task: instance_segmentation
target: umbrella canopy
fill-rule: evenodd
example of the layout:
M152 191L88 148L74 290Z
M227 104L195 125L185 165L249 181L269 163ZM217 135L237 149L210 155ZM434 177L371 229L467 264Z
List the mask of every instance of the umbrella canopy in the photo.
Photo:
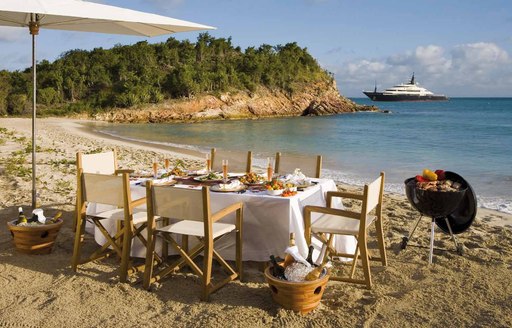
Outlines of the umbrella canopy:
M213 29L213 27L153 14L141 12L123 8L77 0L1 0L0 5L0 25L7 26L28 27L35 14L39 27L50 29L132 35L145 36L156 36L180 32Z
M143 36L155 36L181 32L214 29L213 27L153 14L112 6L78 0L0 0L0 26L28 27L32 36L32 64L33 86L32 135L32 204L33 208L37 207L36 178L36 145L35 141L36 129L35 121L36 115L36 72L35 37L39 32L39 28L62 30Z

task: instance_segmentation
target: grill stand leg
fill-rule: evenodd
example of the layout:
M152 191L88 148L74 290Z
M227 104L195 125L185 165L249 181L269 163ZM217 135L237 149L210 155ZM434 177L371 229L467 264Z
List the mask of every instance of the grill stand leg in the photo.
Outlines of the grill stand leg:
M411 240L414 233L417 227L423 216L424 215L420 215L420 216L417 220L410 233L408 237L404 237L402 238L401 249L405 249L409 240Z
M449 231L451 237L455 245L457 253L460 255L463 255L463 249L462 244L459 244L456 239L454 233L453 235L452 229L449 222L447 217L444 218L444 219Z
M431 225L431 229L430 246L429 263L430 264L432 264L433 257L434 239L435 220L435 219L436 218L432 217Z

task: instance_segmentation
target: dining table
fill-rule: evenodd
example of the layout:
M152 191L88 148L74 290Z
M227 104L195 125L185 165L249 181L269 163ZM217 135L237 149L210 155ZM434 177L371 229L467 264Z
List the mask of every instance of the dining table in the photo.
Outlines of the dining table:
M285 197L278 195L270 195L264 189L250 187L236 192L222 191L213 191L220 188L210 188L210 203L212 214L231 204L239 202L243 202L243 232L242 257L243 261L256 261L261 262L269 260L270 255L283 256L285 250L289 245L290 232L295 234L295 243L302 255L307 256L309 247L304 236L304 223L303 210L306 205L326 206L326 192L338 190L335 183L332 179L315 179L311 178L307 180L310 185L299 189L296 194ZM215 248L226 260L235 260L235 234L231 233L215 242ZM356 239L350 236L336 236L334 243L337 251L344 253L355 253ZM214 186L211 182L201 183L193 179L182 179L168 188L201 188L204 184ZM146 189L140 181L131 181L131 192L132 200L145 197ZM146 249L138 239L133 240L131 257L146 257ZM86 215L110 209L109 205L92 203L88 205ZM88 231L94 234L95 241L101 245L107 242L97 227L88 226ZM320 260L321 252L325 251L320 241L313 242L314 250L313 259ZM113 233L117 227L116 222L108 220L101 220L108 232ZM221 223L235 223L235 213L222 218ZM332 207L342 209L343 205L340 198L333 198ZM319 217L312 214L312 223ZM161 242L155 249L161 249ZM168 254L175 254L171 248Z

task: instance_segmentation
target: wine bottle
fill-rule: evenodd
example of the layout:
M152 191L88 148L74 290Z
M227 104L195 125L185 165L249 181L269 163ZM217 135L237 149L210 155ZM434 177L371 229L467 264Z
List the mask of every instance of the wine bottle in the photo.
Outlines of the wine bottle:
M327 262L325 262L321 265L319 266L314 269L306 275L305 280L308 281L318 280L323 270L327 264Z
M19 207L18 210L19 213L18 217L17 224L24 223L28 222L27 221L27 219L23 212L23 211L22 207Z
M34 213L33 213L31 218L29 219L28 220L29 223L38 222L38 215Z
M308 255L306 259L306 261L312 265L314 265L312 257L313 255L314 247L315 246L311 245L309 247Z
M287 252L285 256L284 262L283 264L285 268L291 264L295 262L295 260L292 255ZM292 231L292 233L290 233L289 242L289 247L291 247L295 246L295 235Z
M277 261L273 254L270 257L272 265L273 265L272 270L272 272L273 276L279 279L287 280L286 279L284 273L285 269L277 263Z
M60 218L62 216L62 212L60 211L58 212L57 212L55 216L51 219L46 221L45 223L48 224L56 223Z

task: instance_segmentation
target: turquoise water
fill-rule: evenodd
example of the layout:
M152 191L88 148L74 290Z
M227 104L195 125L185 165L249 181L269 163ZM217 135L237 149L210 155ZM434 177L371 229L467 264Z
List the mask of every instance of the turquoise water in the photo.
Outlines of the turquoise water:
M480 206L512 213L512 98L459 98L444 102L418 103L372 103L369 99L352 99L361 104L376 104L380 109L390 110L392 114L372 113L360 113L321 117L302 117L256 120L206 122L191 124L120 124L96 127L99 131L125 138L161 143L204 151L212 147L237 151L253 150L259 162L279 151L305 156L320 154L324 156L324 175L346 183L359 185L376 177L381 170L387 172L387 191L403 192L403 180L422 172L423 168L451 170L458 173L471 183L478 196Z

